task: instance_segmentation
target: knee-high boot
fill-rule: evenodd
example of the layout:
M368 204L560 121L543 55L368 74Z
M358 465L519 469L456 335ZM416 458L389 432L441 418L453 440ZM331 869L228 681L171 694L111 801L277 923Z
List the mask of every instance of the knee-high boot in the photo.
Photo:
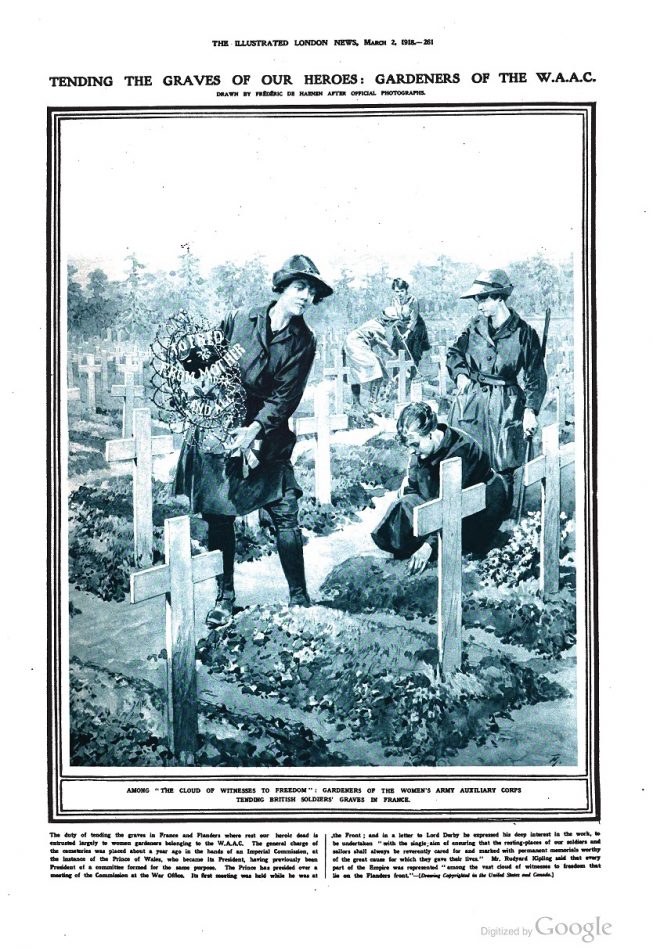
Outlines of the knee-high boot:
M291 606L310 606L310 601L306 588L303 548L301 532L299 528L278 528L276 538L277 548L281 564L289 589L290 598L289 602Z
M223 574L217 578L218 584L218 593L214 608L207 613L206 622L210 628L216 628L224 625L229 622L234 612L235 595L234 588L235 539L234 518L225 516L206 517L208 525L208 547L210 551L221 550L223 554Z

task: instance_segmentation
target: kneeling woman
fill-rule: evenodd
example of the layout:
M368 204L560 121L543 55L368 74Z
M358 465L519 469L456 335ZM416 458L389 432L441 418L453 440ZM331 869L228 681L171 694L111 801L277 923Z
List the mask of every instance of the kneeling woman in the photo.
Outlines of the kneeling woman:
M398 440L411 449L408 474L400 490L400 497L391 506L381 522L373 532L372 537L377 546L399 558L410 558L410 572L422 572L437 549L437 534L423 538L416 538L413 533L413 510L419 505L438 498L440 494L440 465L446 460L459 457L462 461L462 489L480 483L486 483L486 508L462 521L462 539L463 551L478 554L486 552L491 546L500 525L508 517L510 510L509 491L504 479L492 469L487 454L473 438L458 430L438 422L436 414L428 404L420 402L405 407L397 421Z

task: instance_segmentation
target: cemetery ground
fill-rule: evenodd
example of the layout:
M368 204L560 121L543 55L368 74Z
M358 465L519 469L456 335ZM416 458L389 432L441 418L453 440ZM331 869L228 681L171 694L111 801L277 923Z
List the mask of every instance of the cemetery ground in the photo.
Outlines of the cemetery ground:
M437 668L437 569L431 566L421 575L409 576L405 562L388 560L372 543L370 533L393 498L405 471L406 453L393 439L393 419L374 415L331 435L331 505L316 501L313 440L303 435L295 469L305 494L300 507L311 608L288 608L286 587L269 529L248 519L237 521L237 613L230 625L210 634L203 622L216 594L212 578L196 583L194 602L199 729L196 765L203 766L567 766L576 764L576 611L573 465L561 470L562 543L560 590L543 602L539 592L539 485L528 488L522 523L505 522L500 546L481 558L464 557L462 595L463 649L461 670L440 679ZM131 462L106 463L105 444L122 436L119 410L104 408L69 420L69 507L71 764L83 766L155 766L175 763L168 742L166 698L165 597L129 603L129 576L134 570ZM164 520L189 513L187 503L170 495L170 477L177 456L172 452L153 459L152 521L155 566L164 561ZM193 554L205 551L206 531L201 517L190 518ZM154 423L154 434L168 432ZM573 437L563 429L563 442Z

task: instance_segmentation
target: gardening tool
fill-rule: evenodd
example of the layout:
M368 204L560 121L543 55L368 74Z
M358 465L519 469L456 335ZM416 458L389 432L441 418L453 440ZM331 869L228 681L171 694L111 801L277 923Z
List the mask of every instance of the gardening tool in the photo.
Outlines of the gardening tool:
M542 359L544 363L551 315L551 309L547 307L545 313L545 320L541 345ZM521 520L523 509L525 492L524 477L524 473L522 469L522 476L519 489L516 520L518 524ZM533 436L528 436L526 442L527 442L524 466L531 460L532 449L533 445Z
M420 372L417 363L409 348L405 338L395 325L393 328L395 334L396 334L409 357L413 365L416 375L420 376L424 380L429 379Z

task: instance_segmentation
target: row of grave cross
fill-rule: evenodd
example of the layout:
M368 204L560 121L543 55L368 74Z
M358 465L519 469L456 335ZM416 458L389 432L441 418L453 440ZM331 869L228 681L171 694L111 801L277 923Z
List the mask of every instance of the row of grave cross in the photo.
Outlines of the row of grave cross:
M119 384L113 384L109 389L108 378L108 372L106 361L97 363L93 354L88 354L84 363L80 361L78 367L80 376L86 376L86 395L85 406L90 412L95 412L98 405L96 375L101 372L102 386L104 394L122 400L122 431L123 437L130 437L133 432L133 415L136 399L145 397L145 389L143 385L136 382L137 376L142 373L142 363L133 362L127 357L123 363L116 364L116 371L122 376L123 382ZM68 397L69 401L75 402L81 399L79 386L68 386Z
M131 577L131 601L135 604L153 597L166 597L166 646L168 661L167 710L169 739L178 765L193 765L197 742L197 703L195 661L195 627L194 584L214 577L222 572L222 557L220 552L191 556L190 518L184 516L165 520L165 564L136 571ZM438 580L436 602L439 668L442 675L447 676L460 669L462 658L462 520L485 508L485 484L462 489L462 463L460 459L450 459L441 464L440 498L415 507L413 529L418 538L438 533ZM544 600L556 593L560 585L560 542L561 470L574 462L575 444L560 446L558 425L544 427L542 435L542 454L524 466L523 477L526 486L541 484L540 590ZM107 443L108 460L131 460L134 465L134 510L148 511L147 485L151 493L151 467L153 454L174 451L174 440L172 436L152 437L146 416L149 410L136 410L135 438ZM328 437L332 422L326 412L318 412L314 420L302 420L298 429ZM140 542L136 543L135 557L148 557L150 540L140 528ZM151 496L148 510L151 525Z
M347 388L346 384L349 378L349 369L346 363L344 354L341 348L334 348L331 365L325 367L323 371L323 378L334 381L335 403L335 410L336 414L344 412ZM411 373L415 368L415 364L404 349L400 349L395 360L390 360L385 363L386 370L396 371L397 397L397 404L401 406L405 405L407 401L407 392ZM449 377L446 360L446 346L440 346L437 351L436 370L430 369L426 371L430 379L437 379L437 392L441 395L446 395L449 384Z

